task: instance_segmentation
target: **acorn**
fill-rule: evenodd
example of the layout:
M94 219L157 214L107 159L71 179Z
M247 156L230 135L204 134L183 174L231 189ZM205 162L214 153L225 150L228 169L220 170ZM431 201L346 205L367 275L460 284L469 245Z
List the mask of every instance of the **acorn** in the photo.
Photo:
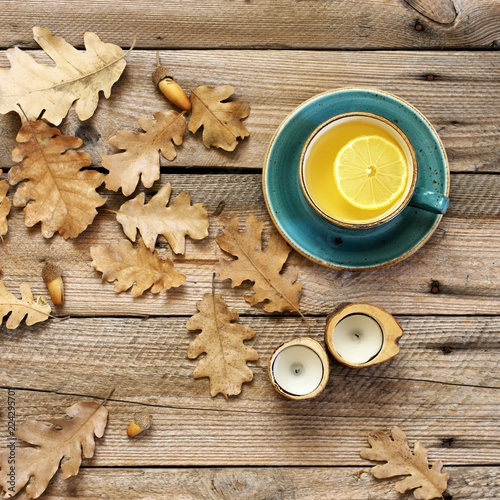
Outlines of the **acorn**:
M51 298L54 304L58 306L63 304L64 299L64 290L62 278L62 271L60 267L56 265L51 262L47 261L44 266L42 270L42 277L47 285Z
M127 430L127 435L130 437L134 437L151 427L152 417L150 413L146 412L142 412L135 415Z
M182 88L174 81L172 73L166 68L160 65L158 52L157 55L157 66L152 76L153 83L159 88L166 98L183 110L188 111L191 109L191 103L189 99Z

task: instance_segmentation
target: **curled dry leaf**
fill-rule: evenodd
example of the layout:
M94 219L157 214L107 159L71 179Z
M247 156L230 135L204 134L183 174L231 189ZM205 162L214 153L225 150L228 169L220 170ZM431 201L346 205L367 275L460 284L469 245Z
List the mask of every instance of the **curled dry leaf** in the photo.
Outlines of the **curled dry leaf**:
M116 45L102 42L96 34L89 32L85 33L84 40L86 51L78 51L62 38L55 36L46 28L34 27L33 31L35 40L55 63L56 67L37 63L30 55L16 47L7 50L6 54L11 64L10 69L0 69L0 113L4 114L10 111L20 112L19 103L30 120L36 120L44 110L43 118L55 125L59 125L68 112L74 101L77 101L76 112L80 120L86 120L92 116L98 104L99 92L103 91L106 98L109 98L113 84L119 79L126 65L123 49Z
M152 253L146 247L141 238L139 250L135 250L128 239L112 243L108 246L100 245L91 247L92 265L96 270L103 273L102 279L109 282L117 281L114 288L115 292L122 292L132 287L131 293L133 297L141 296L149 287L154 294L164 294L168 289L180 286L184 283L186 276L175 271L171 259L161 259L156 250Z
M9 498L15 495L26 485L26 492L29 498L38 498L46 489L50 480L54 476L60 465L62 472L62 480L78 474L82 459L81 454L88 458L93 457L95 448L94 435L99 438L103 436L107 421L108 410L103 406L93 401L77 403L66 409L66 415L70 418L56 417L44 421L28 420L18 425L15 434L17 438L36 446L17 447L15 451L15 475L9 476L11 465L9 448L0 450L0 484L5 492L5 498ZM32 476L34 481L29 482Z
M157 238L161 234L166 238L175 254L185 254L185 236L187 235L194 239L199 240L208 236L208 228L209 224L207 212L201 202L191 206L191 199L189 194L182 192L171 202L170 206L166 207L171 195L171 184L167 182L151 199L148 203L144 205L145 193L141 193L135 198L124 203L117 214L117 220L123 227L124 232L131 241L135 241L137 232L139 230L147 248L154 250Z
M296 311L302 316L299 307L299 300L302 284L296 281L298 270L294 267L289 267L285 272L281 273L282 268L292 250L278 233L274 232L268 242L266 250L262 250L262 233L263 223L251 215L246 219L246 230L238 232L238 220L235 216L225 226L223 236L218 236L216 240L221 249L238 258L230 261L221 258L215 266L220 280L232 279L232 288L239 285L246 280L254 281L253 289L255 294L245 296L245 300L252 306L262 303L265 311L273 312Z
M212 398L221 392L225 397L239 394L243 383L253 380L253 373L247 365L247 361L255 361L259 358L257 352L252 348L245 345L244 341L254 338L255 333L250 327L235 323L240 319L237 311L229 309L222 296L207 292L197 306L199 312L190 318L186 324L188 331L202 331L188 347L188 358L195 359L203 353L207 354L198 363L193 373L194 378L208 377L210 381L210 391Z
M20 284L21 300L17 298L5 288L4 282L0 279L0 325L7 314L11 313L6 323L6 329L16 329L25 317L27 326L47 320L50 314L51 310L50 306L42 296L38 297L37 301L34 301L29 284L24 283Z
M382 431L373 431L367 436L371 447L360 451L361 457L368 460L388 462L386 464L373 467L370 472L377 478L384 478L396 476L409 476L395 484L396 491L402 493L415 488L414 497L420 500L429 500L435 498L442 498L442 493L446 490L449 474L440 472L444 464L439 460L435 461L430 469L427 457L428 450L418 441L414 444L414 455L410 450L406 436L400 428L394 426L391 431L392 437Z
M230 97L234 92L234 87L230 85L221 85L216 87L206 86L199 86L191 93L192 113L189 124L189 131L195 133L203 125L203 143L208 148L213 146L232 152L238 144L237 137L244 138L250 134L240 120L249 116L250 112L250 107L248 103L240 101L222 102Z
M105 179L106 187L111 190L116 191L121 187L123 194L128 197L136 188L140 177L144 186L149 188L160 176L159 152L168 160L173 160L176 156L176 151L174 145L182 145L186 124L185 116L173 110L169 110L154 113L154 120L148 119L140 119L139 124L145 133L121 130L109 140L110 145L123 150L123 152L102 156L102 166L110 172Z
M11 203L7 196L9 188L8 183L3 179L0 183L0 237L6 234L8 229L7 221L7 217L10 211ZM0 168L0 175L2 175L2 171Z
M13 151L12 160L20 163L9 170L9 182L14 185L23 180L28 181L16 191L13 200L14 206L25 207L25 223L29 228L41 221L41 230L44 237L49 238L57 231L65 238L75 238L91 224L97 213L96 207L102 206L107 201L96 192L96 188L102 184L104 175L94 170L80 170L91 165L91 157L85 152L67 151L78 148L83 144L81 139L69 136L63 136L57 128L51 127L42 120L30 123L25 121L16 138L19 144Z

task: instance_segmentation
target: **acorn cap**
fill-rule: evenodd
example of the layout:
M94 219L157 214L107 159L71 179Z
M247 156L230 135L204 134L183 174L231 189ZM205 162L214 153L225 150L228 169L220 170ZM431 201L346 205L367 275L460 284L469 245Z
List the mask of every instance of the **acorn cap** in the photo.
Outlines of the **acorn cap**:
M135 415L134 418L135 423L140 426L143 430L146 430L150 428L152 420L152 417L150 413L146 412L142 412Z
M60 267L56 265L51 262L47 261L44 266L42 270L42 277L45 283L49 283L62 276L62 271Z
M156 87L163 79L168 78L173 78L173 74L166 68L158 65L152 75L152 80Z
M149 429L151 427L152 417L148 412L143 412L135 415L133 420L127 429L127 433L129 437L134 437L139 434L145 430Z

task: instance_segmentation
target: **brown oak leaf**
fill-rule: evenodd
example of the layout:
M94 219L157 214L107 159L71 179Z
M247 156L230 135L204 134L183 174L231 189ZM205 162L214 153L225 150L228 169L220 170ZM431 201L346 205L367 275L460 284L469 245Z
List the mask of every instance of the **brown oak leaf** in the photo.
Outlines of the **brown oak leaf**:
M391 429L392 440L389 435L382 431L373 431L367 436L371 447L360 451L361 457L368 460L388 462L386 464L373 467L370 472L377 478L384 478L396 476L410 476L394 484L395 490L402 493L415 488L414 497L420 500L428 500L442 497L442 493L446 490L449 474L440 472L444 464L439 460L435 461L430 469L427 457L428 450L418 441L414 444L414 455L410 450L406 436L402 430L396 426Z
M182 145L186 124L185 116L174 110L168 110L154 113L154 120L142 118L138 120L140 126L145 132L136 132L121 130L109 140L110 145L125 151L110 155L103 155L102 160L102 166L110 172L105 179L106 187L111 190L116 191L121 187L123 194L127 197L136 189L140 175L143 186L150 188L160 175L159 151L168 160L173 160L176 156L176 151L174 145Z
M102 245L91 246L90 252L93 260L91 265L98 271L103 273L102 279L108 282L117 281L114 288L115 292L122 292L132 287L131 294L134 298L140 296L150 287L153 294L164 294L169 288L181 286L185 280L185 275L179 273L174 269L173 262L169 259L161 260L156 250L152 253L147 249L141 238L139 250L135 250L129 240L123 240L112 243L108 246Z
M237 137L244 138L250 134L240 120L249 116L250 112L250 107L248 103L240 101L221 102L230 97L234 92L234 87L230 85L220 85L216 87L206 86L200 86L191 92L190 98L192 105L192 114L189 124L189 131L195 133L203 125L203 133L202 137L204 145L208 148L212 146L232 152L238 144Z
M108 411L104 406L93 401L87 401L74 404L65 410L67 417L55 417L44 421L26 420L16 427L15 436L19 439L34 446L15 447L15 475L9 476L11 468L11 450L7 448L0 451L0 484L6 494L3 498L9 498L15 495L26 485L26 492L29 498L37 498L45 491L49 482L60 466L62 471L62 480L78 474L82 459L82 450L85 458L93 458L95 447L94 435L98 438L103 436L107 422Z
M245 345L244 341L254 338L255 332L250 327L235 323L240 319L237 311L229 309L222 296L207 292L197 304L198 313L188 319L186 326L189 331L202 331L188 347L188 359L195 359L203 353L207 353L198 363L193 373L194 379L208 377L210 381L210 393L213 398L220 392L226 397L240 393L244 382L250 382L253 378L253 374L246 362L258 360L258 354L254 349Z
M36 323L47 320L51 311L51 307L46 301L43 296L38 297L37 301L34 301L29 284L23 283L20 285L21 299L17 298L5 288L4 282L0 279L0 325L7 314L11 313L6 323L6 329L16 329L26 316L26 324L30 326Z
M13 199L14 206L25 207L25 223L29 228L41 221L41 232L44 237L49 238L57 231L65 238L75 238L91 224L97 213L96 207L102 206L107 201L96 192L96 188L102 184L105 175L94 170L80 170L91 165L91 156L84 152L68 151L78 148L83 144L81 139L69 136L63 136L57 128L51 127L41 119L31 123L25 121L16 138L19 144L12 152L12 160L21 163L11 168L8 175L10 184L14 185L23 180L28 180L22 187L18 188Z
M11 203L7 196L8 191L9 187L8 183L3 179L0 183L0 237L6 234L8 229L7 221L7 217L10 211L11 207ZM0 168L0 175L2 175L2 171Z
M215 265L220 280L232 279L232 287L239 286L245 280L253 281L254 294L245 296L245 300L252 306L262 303L265 311L272 312L297 311L303 318L299 308L299 300L302 284L296 281L298 273L296 267L289 267L284 273L280 273L287 259L291 249L280 235L275 232L271 235L265 250L262 249L262 233L263 223L250 214L246 221L246 230L238 232L238 220L236 216L226 223L224 235L215 238L221 249L238 258L230 261L222 259Z
M98 104L99 92L103 91L105 97L109 98L113 84L119 79L126 65L123 49L116 45L102 42L96 34L89 32L85 33L84 40L86 51L79 51L66 42L63 38L53 36L48 28L34 27L33 31L35 40L55 63L55 66L39 64L27 53L16 47L7 50L6 54L11 64L10 69L0 69L0 114L14 111L20 114L20 104L29 120L36 120L44 110L43 118L55 125L59 125L68 112L74 101L78 101L75 110L80 120L86 120L92 116Z
M135 198L124 203L117 214L117 220L123 227L124 232L131 241L135 241L138 229L147 248L154 250L157 238L161 234L166 238L174 253L179 254L185 254L185 236L187 235L194 239L199 240L208 236L208 228L209 224L207 212L202 203L191 205L191 199L189 194L182 192L172 200L170 206L166 207L171 195L171 184L167 183L144 205L145 193L141 193Z

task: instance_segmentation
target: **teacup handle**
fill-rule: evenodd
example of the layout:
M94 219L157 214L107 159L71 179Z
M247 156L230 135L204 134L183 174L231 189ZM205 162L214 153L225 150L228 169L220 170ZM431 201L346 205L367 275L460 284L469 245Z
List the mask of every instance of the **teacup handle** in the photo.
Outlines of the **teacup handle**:
M449 202L449 198L442 194L422 188L416 187L409 203L409 205L437 214L444 214L448 208Z

